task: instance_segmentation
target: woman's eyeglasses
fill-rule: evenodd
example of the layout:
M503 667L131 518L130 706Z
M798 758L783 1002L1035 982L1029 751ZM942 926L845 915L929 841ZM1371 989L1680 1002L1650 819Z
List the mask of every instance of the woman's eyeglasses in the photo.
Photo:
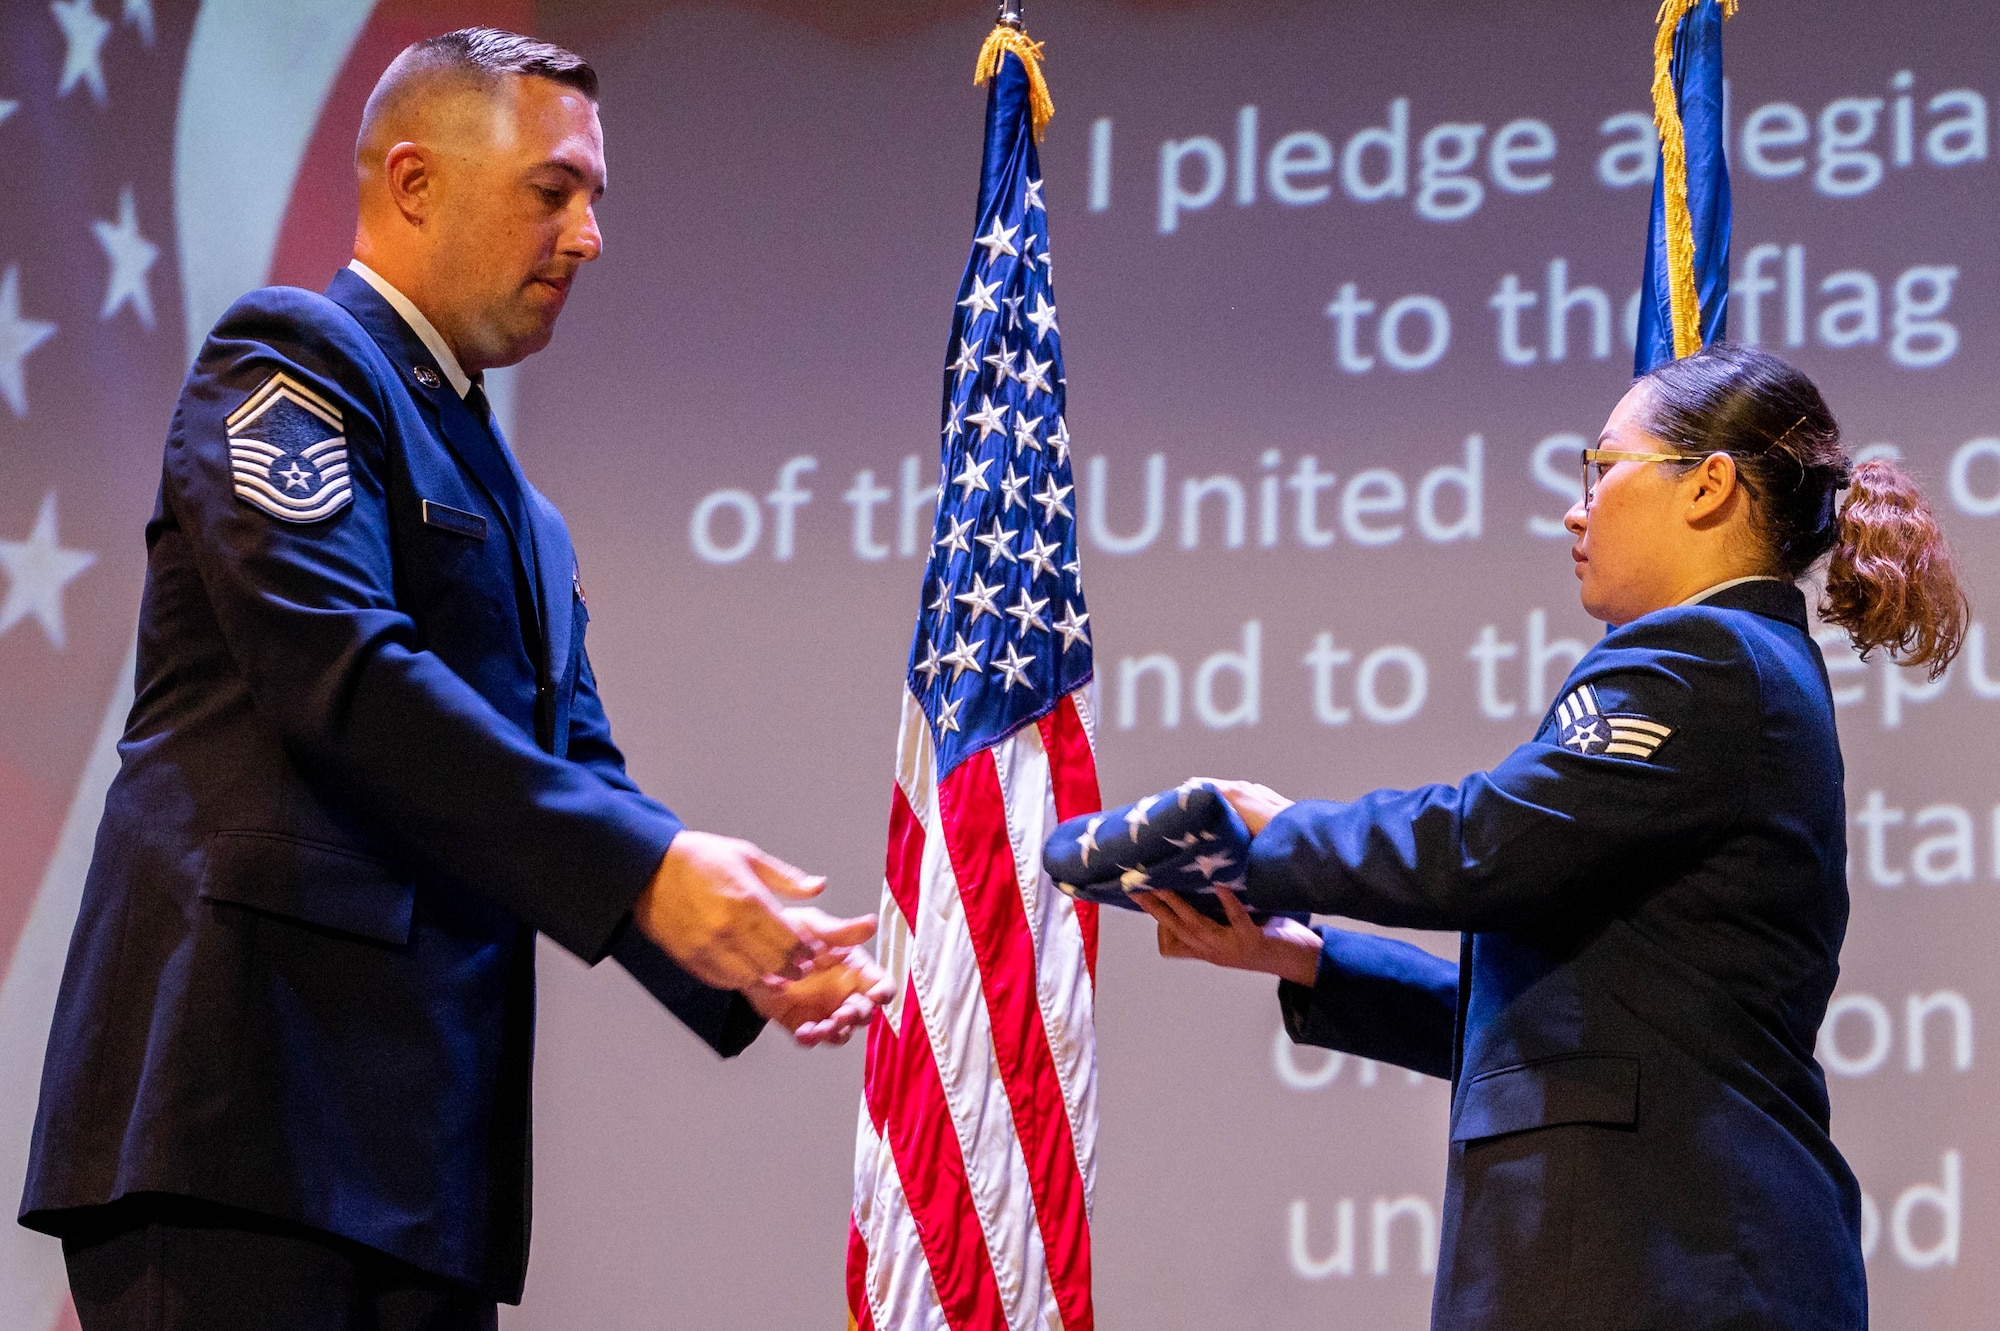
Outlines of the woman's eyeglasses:
M1587 513L1590 509L1595 487L1602 482L1604 473L1619 462L1686 462L1700 460L1680 454L1594 449L1581 450L1583 504Z

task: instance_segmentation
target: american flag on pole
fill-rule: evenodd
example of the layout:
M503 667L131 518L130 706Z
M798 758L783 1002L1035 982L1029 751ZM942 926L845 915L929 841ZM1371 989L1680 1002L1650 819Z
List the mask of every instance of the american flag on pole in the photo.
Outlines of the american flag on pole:
M1093 1324L1089 1219L1095 1170L1096 1091L1093 998L1098 909L1058 892L1041 865L1042 841L1058 820L1097 810L1089 617L1081 591L1062 360L1036 133L1049 108L1034 49L1017 28L1000 27L981 56L982 72L992 72L975 237L954 308L943 392L941 495L905 683L878 947L901 993L869 1031L847 1270L850 1325L867 1330L1089 1331Z

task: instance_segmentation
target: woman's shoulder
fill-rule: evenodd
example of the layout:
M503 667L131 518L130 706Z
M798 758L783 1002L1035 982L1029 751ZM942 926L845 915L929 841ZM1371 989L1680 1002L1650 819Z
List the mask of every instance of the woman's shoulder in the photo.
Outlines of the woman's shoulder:
M1698 701L1698 708L1721 720L1726 714L1790 707L1780 699L1793 698L1801 691L1822 692L1817 652L1806 626L1791 620L1728 604L1699 603L1658 610L1609 632L1581 661L1574 677L1577 682L1645 676L1670 678Z
M1579 673L1603 674L1632 669L1679 672L1704 668L1750 667L1756 654L1759 629L1750 613L1698 604L1657 610L1607 632L1579 664Z
M1659 609L1609 632L1599 645L1599 650L1681 652L1721 661L1746 661L1777 651L1796 651L1810 641L1802 595L1790 583L1752 589L1763 594L1756 597L1704 601Z
M1699 604L1659 610L1611 630L1577 662L1544 727L1551 731L1593 714L1635 716L1651 722L1662 734L1714 729L1725 732L1752 724L1763 708L1762 665L1753 614Z

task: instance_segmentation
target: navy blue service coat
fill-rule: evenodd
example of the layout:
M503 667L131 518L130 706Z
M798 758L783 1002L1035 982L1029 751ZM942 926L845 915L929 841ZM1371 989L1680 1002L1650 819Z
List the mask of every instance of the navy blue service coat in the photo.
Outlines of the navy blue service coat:
M526 481L492 426L456 395L417 335L362 277L342 270L324 296L288 287L251 292L221 318L186 381L168 437L140 618L136 699L122 740L57 1004L22 1210L23 1224L60 1234L93 1207L133 1193L180 1194L322 1228L507 1301L518 1300L528 1253L535 931L593 963L612 950L699 1035L727 1055L761 1028L740 997L702 987L629 926L629 913L681 823L635 787L612 740L583 646L587 616L563 519Z
M1704 603L1654 612L1608 634L1578 663L1532 742L1459 785L1371 793L1350 804L1304 801L1279 814L1253 842L1247 900L1258 909L1308 909L1391 926L1462 931L1458 966L1400 942L1327 928L1315 986L1281 985L1281 1006L1292 1038L1452 1078L1450 1150L1433 1327L1847 1331L1867 1325L1858 1184L1831 1140L1825 1079L1813 1056L1847 920L1843 771L1827 678L1796 587L1759 580L1725 588Z

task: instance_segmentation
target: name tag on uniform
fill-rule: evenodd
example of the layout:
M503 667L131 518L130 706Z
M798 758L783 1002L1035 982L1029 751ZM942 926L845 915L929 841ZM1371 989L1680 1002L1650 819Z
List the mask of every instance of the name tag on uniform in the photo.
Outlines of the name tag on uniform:
M477 540L484 540L487 533L487 521L484 517L426 499L421 501L422 519L424 523L458 535Z

